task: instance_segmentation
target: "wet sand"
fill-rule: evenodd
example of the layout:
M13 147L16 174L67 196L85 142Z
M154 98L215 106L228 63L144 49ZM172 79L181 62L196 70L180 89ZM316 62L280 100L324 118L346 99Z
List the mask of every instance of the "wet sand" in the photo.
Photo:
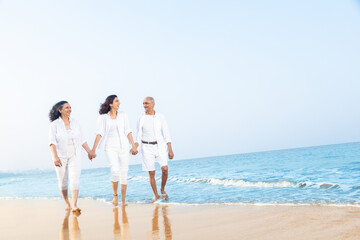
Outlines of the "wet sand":
M80 199L79 205L83 211L79 217L65 211L63 202L59 200L13 200L0 200L0 239L81 239L85 240L98 239L181 239L189 240L214 239L303 239L360 239L360 208L352 207L298 206L190 206L143 204L131 204L125 208L115 208L108 204L94 200Z

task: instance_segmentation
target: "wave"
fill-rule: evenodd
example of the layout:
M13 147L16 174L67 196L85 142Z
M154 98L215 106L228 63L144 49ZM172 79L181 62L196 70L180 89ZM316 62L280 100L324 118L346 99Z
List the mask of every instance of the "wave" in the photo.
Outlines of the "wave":
M26 179L22 178L9 178L11 179L1 180L0 178L0 187L3 186L15 183L24 181Z
M319 202L298 203L288 202L268 203L256 202L258 203L252 202L232 202L210 203L188 203L168 202L170 203L162 202L158 202L160 203L155 203L153 204L164 205L169 205L190 206L261 206L291 206L296 207L300 206L317 207L353 207L360 208L360 203L317 203Z
M341 188L340 184L321 182L322 183L308 182L299 182L287 180L273 181L249 181L242 179L230 179L208 178L184 178L168 177L168 181L180 182L189 183L203 183L213 185L241 187L269 188L290 188L288 187L297 188L301 188L310 187L324 189L332 189ZM148 178L140 176L135 177L129 177L129 180L138 181L148 181ZM155 180L161 180L161 177L159 177ZM352 189L356 189L360 186L357 186Z
M242 179L230 179L208 178L185 178L169 177L168 181L172 182L183 183L194 183L214 185L229 187L252 188L306 188L331 189L336 189L341 188L344 190L356 190L360 189L360 186L354 186L350 187L344 186L340 186L339 184L323 182L318 183L314 182L303 181L299 182L289 180L269 181L250 181ZM20 177L14 177L12 178L4 179L0 179L0 187L11 184L16 184L27 179ZM129 176L128 179L130 181L142 181L147 182L149 178L142 176ZM155 180L160 181L162 177L157 177Z
M32 169L28 170L24 170L4 171L0 171L0 178L13 177L22 175L23 176L34 175L38 175L50 173L53 173L53 170L51 169Z
M299 184L295 182L291 181L283 180L285 181L248 181L241 179L228 179L206 178L198 179L194 178L190 178L192 179L178 179L174 181L181 182L202 183L204 183L212 185L233 186L242 187L252 187L269 188L273 188L292 187L302 187L301 183Z
M341 188L340 184L321 182L322 183L309 182L303 181L305 182L299 182L287 180L271 181L249 181L242 179L229 179L207 178L183 178L169 177L168 180L169 181L188 183L203 183L213 185L227 186L244 187L244 188L248 187L261 188L303 188L308 187L324 189L334 189ZM138 181L148 181L148 178L140 176L135 177L129 177L129 180ZM157 177L158 182L162 177ZM358 189L358 186L353 188L354 189Z

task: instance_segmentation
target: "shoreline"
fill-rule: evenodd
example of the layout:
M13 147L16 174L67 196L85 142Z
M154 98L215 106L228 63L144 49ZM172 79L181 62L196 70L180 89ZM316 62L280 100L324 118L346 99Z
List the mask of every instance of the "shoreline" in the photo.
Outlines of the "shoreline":
M125 208L119 207L115 208L110 204L101 201L81 198L78 205L82 209L82 213L79 217L71 213L67 216L62 199L0 199L0 239L71 239L97 239L231 239L360 239L360 208L345 206L341 207L327 206L287 206L273 205L269 206L241 205L197 205L147 204L135 204L131 203Z
M153 203L149 200L138 201L134 202L127 202L128 204L133 205L144 205L153 204L173 206L233 206L255 206L260 207L265 206L263 207L270 206L268 207L275 206L304 207L337 207L341 208L346 207L360 208L360 203L338 203L332 202L328 203L318 202L314 202L302 203L304 202L296 203L289 202L271 203L263 203L241 202L232 202L210 203L186 203L172 202L160 201ZM55 200L59 200L63 201L61 197L0 197L0 201L11 200L41 200L39 201L47 200L51 201ZM102 198L86 197L79 197L79 200L87 200L99 202L108 205L112 206L111 200L107 200Z

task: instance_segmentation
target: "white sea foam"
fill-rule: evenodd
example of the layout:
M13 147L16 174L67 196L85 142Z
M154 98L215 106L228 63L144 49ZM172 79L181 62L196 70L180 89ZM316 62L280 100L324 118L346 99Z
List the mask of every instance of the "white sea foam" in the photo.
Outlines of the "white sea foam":
M360 203L320 203L316 202L302 203L285 202L273 203L264 203L258 202L260 203L246 202L232 202L210 203L189 203L169 202L157 202L153 204L164 205L185 206L295 206L293 207L300 206L312 206L333 207L353 207L360 208Z
M204 183L212 185L232 186L243 187L267 188L287 188L291 187L298 188L311 187L323 189L338 188L344 188L338 184L322 182L318 183L312 182L297 182L288 180L274 181L248 181L241 179L229 179L207 178L184 178L168 177L168 181L180 182L189 183ZM134 177L129 177L129 180L138 181L148 181L148 177L139 176ZM159 181L161 180L161 177L157 177L156 180Z
M230 202L208 203L192 203L161 201L151 202L151 200L147 199L140 201L127 202L130 204L152 204L161 205L184 206L295 206L293 207L300 206L312 206L335 207L353 207L360 208L360 203L330 203L310 202L306 203L300 202L301 203L287 202L274 202L270 203L254 202ZM101 198L95 199L97 198L93 199L95 200L106 203L107 204L111 204L111 201L107 201L106 199Z
M213 185L233 186L244 187L251 187L270 188L293 187L297 187L297 183L290 181L275 181L271 182L261 181L247 181L240 179L224 179L208 178L199 179L194 178L190 179L178 179L174 181L181 182L188 182L201 183L205 183Z

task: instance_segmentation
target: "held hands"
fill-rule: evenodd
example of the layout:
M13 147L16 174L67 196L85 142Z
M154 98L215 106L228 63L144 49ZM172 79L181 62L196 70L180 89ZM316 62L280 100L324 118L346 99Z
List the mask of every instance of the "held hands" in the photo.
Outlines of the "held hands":
M57 167L61 167L62 165L62 163L60 159L58 158L60 157L55 157L54 160L54 165Z
M91 150L88 154L89 161L90 159L92 161L93 158L96 158L96 154L94 150Z
M137 146L133 146L130 151L132 155L136 155L138 153Z

